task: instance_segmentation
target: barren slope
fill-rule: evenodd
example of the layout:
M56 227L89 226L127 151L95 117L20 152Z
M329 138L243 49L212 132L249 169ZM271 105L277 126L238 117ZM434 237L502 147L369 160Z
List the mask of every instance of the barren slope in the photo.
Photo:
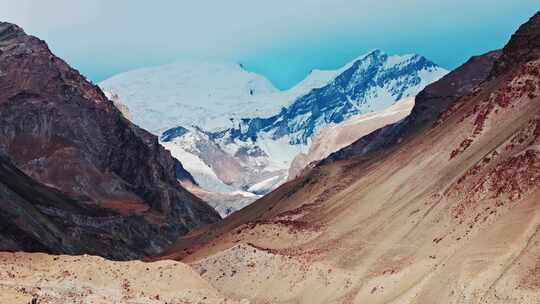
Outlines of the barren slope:
M167 258L180 258L196 267L217 289L231 297L248 297L260 303L540 303L540 233L540 84L540 14L537 14L515 34L490 74L491 68L498 54L494 53L475 58L420 94L412 114L406 121L373 133L324 161L304 176L286 184L267 196L216 225L193 232L171 249Z
M175 303L228 303L232 304L237 302L228 300L213 288L187 265L178 262L166 261L152 263L134 262L112 262L99 257L87 256L57 256L41 254L17 253L0 253L0 302L12 304L29 304L33 300L40 304L83 303L105 304L112 303L146 303L150 304Z

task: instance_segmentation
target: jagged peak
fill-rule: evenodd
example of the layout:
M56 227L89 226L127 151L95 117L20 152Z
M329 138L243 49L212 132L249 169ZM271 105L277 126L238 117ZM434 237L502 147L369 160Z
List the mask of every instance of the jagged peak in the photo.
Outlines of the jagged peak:
M375 49L359 57L352 61L344 67L343 71L352 69L355 70L363 66L372 64L381 65L382 68L391 68L397 66L413 65L421 69L425 69L434 68L444 70L444 69L432 61L421 55L415 53L399 54L391 55L379 49Z
M6 22L0 22L0 42L4 42L18 37L25 36L26 34L22 28L15 24L10 23Z
M391 55L384 51L380 49L374 49L370 51L361 55L350 61L342 67L335 70L315 69L310 70L307 77L319 74L334 72L337 76L353 67L357 67L361 65L367 61L365 60L374 60L382 62L382 61L387 62L393 59L397 62L417 62L428 67L433 67L442 68L432 61L421 55L415 53L399 54Z
M351 61L351 64L361 61L365 61L366 59L373 58L379 58L379 57L387 55L385 52L380 49L374 49L358 57Z
M364 55L364 57L368 57L370 56L377 57L382 55L386 55L386 52L385 52L380 49L377 48L372 50L371 51Z
M322 73L332 72L341 73L347 69L348 69L358 62L362 62L366 60L367 58L372 57L379 57L383 55L387 55L385 52L379 49L374 49L370 51L359 56L348 62L348 63L341 67L337 69L333 70L319 69L315 68L310 70L307 75L314 75Z

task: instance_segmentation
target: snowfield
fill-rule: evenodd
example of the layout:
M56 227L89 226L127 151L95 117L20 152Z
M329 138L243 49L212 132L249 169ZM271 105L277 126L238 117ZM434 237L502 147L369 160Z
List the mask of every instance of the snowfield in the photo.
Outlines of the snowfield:
M287 91L279 91L263 76L246 71L240 64L224 62L201 62L179 61L171 64L135 70L116 75L100 83L99 86L111 94L116 94L126 100L128 107L132 110L134 122L157 135L171 127L180 126L198 126L210 131L222 130L232 126L231 119L238 119L246 117L271 116L300 96L307 93L313 88L323 86L331 80L335 72L315 72L298 85Z

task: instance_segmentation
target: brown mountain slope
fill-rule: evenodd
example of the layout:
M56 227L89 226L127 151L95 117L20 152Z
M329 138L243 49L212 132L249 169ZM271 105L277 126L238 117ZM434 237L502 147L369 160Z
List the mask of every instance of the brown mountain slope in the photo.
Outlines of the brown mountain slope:
M327 166L341 159L355 158L359 161L364 161L371 158L383 158L382 153L374 153L381 150L388 155L399 145L416 136L421 136L421 130L430 127L440 115L459 98L469 93L478 85L487 79L495 61L500 55L500 51L495 51L473 58L438 81L425 88L416 98L416 102L411 114L402 121L379 129L365 136L349 146L333 154L322 162L313 170L279 188L256 203L224 221L197 231L178 242L176 247L176 255L182 256L182 250L192 251L192 246L197 246L210 240L224 231L228 231L247 222L274 217L283 212L293 212L296 208L309 209L310 205L305 204L304 198L293 200L288 197L300 190L306 190L304 195L311 193L315 196L322 195L317 201L321 201L341 190L355 180L356 176L350 176L340 181L339 178L325 183L325 187L321 188L317 180L329 174L323 168L333 168L337 166ZM357 166L356 161L349 160L345 163L353 163ZM349 170L358 174L363 172Z
M126 259L158 254L162 249L197 225L215 222L220 218L214 210L180 186L177 181L177 172L183 172L183 168L159 145L156 137L130 123L104 95L101 91L63 61L52 54L44 42L26 34L17 25L0 22L0 226L0 249L5 250L23 250L73 254L90 253L117 259Z
M491 71L498 54L489 54L472 60L423 92L423 96L433 96L418 102L406 124L394 126L386 140L377 131L321 164L305 176L284 185L266 197L210 228L194 231L170 250L168 257L181 258L190 263L221 292L234 297L248 297L259 303L540 303L540 233L540 74L540 59L537 39L540 32L540 12L518 30Z

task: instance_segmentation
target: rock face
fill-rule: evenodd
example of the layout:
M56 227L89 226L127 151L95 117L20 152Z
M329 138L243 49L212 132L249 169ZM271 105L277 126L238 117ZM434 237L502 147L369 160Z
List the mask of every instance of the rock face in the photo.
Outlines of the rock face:
M0 231L1 238L11 240L2 243L3 250L35 250L67 254L92 253L116 259L125 259L157 254L168 244L198 225L216 222L220 218L213 209L184 189L177 182L177 171L182 172L182 166L160 146L156 137L130 123L101 91L63 61L52 54L44 42L26 34L17 25L0 22L0 146L2 178L0 182L2 189L0 212L3 226L10 229Z
M535 14L528 23L521 26L518 30L512 37L508 44L504 48L502 57L497 62L492 74L495 76L499 75L518 65L539 57L540 55L540 14Z
M401 122L374 132L316 165L313 169L217 224L206 228L195 237L182 239L168 251L167 258L180 258L190 263L221 292L233 297L248 297L255 302L290 303L444 303L467 304L494 303L540 303L540 78L539 13L519 29L504 50L474 58L418 95L412 114Z

